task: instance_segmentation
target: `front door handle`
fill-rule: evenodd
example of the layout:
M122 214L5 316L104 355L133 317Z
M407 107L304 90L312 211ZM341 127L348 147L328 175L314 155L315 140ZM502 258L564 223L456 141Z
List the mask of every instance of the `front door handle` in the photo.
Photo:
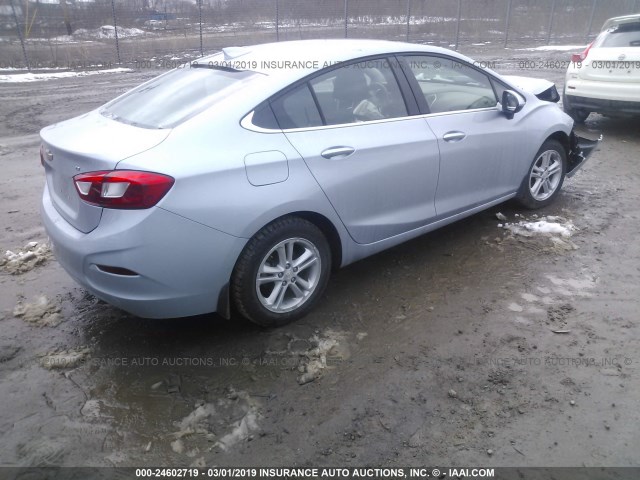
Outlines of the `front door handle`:
M345 158L349 156L355 152L355 149L352 147L341 146L339 147L332 147L325 150L321 153L321 156L327 159L341 158Z
M463 140L466 136L467 135L463 132L457 131L452 131L443 135L443 139L448 142L457 142Z

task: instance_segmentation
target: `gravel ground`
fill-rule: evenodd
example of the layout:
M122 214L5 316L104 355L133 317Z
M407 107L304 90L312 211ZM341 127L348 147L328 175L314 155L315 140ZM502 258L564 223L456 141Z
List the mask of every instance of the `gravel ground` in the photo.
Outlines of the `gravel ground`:
M306 465L638 466L640 410L640 357L638 303L640 297L639 190L640 121L592 116L580 130L593 138L604 135L600 149L565 187L557 202L536 215L507 203L336 272L319 309L298 323L275 330L262 330L238 318L228 321L214 315L172 320L136 319L95 299L73 283L48 252L37 208L44 180L38 158L38 130L46 125L85 112L159 72L155 69L21 84L0 84L2 123L0 127L0 248L31 256L19 269L0 267L0 466L68 465L73 466ZM497 49L475 46L463 52L496 65L498 72L549 78L562 87L564 70L544 61L565 61L568 53ZM499 226L498 211L511 223L553 216L574 227L571 237L526 236ZM535 68L521 68L524 60L533 61Z

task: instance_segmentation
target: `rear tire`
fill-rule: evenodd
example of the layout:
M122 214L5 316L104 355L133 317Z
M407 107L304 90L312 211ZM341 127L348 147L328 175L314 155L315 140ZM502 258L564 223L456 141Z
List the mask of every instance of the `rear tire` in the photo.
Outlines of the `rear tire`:
M274 327L284 325L303 317L313 308L323 293L327 285L331 267L331 254L329 244L320 229L308 221L298 217L284 217L264 227L247 243L238 260L232 276L231 287L231 294L238 311L245 317L256 324L267 327Z
M551 139L545 141L535 156L533 161L524 179L517 197L520 204L529 209L538 209L546 206L553 202L560 191L565 177L567 161L565 148L556 140Z

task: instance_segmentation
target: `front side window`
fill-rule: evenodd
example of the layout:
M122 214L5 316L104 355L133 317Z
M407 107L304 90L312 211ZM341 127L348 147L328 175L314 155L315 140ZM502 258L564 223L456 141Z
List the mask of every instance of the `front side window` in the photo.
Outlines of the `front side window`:
M248 71L225 70L210 68L185 67L174 70L151 81L133 90L122 97L105 105L101 111L102 115L114 120L140 127L157 129L173 127L212 106L218 101L245 87L247 83L259 75Z
M403 58L417 81L428 105L431 113L437 113L495 107L497 103L496 96L488 76L474 68L450 58L430 56L404 56Z
M310 84L327 125L344 124L401 117L407 115L407 110L397 81L389 63L386 59L372 59L355 64L351 64L330 71L311 80Z

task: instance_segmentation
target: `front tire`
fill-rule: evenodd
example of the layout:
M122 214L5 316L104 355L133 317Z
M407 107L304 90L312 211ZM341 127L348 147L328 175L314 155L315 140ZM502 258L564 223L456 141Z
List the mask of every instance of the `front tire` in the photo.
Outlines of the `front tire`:
M531 166L523 180L518 197L519 202L525 207L531 209L536 209L544 207L552 203L562 187L566 171L567 162L565 149L557 140L547 140L543 144L535 156Z
M248 243L241 254L232 275L231 292L236 306L241 315L261 326L272 327L284 325L303 317L314 307L327 285L331 267L331 254L328 242L318 227L304 219L297 217L286 217L275 221L261 229Z

